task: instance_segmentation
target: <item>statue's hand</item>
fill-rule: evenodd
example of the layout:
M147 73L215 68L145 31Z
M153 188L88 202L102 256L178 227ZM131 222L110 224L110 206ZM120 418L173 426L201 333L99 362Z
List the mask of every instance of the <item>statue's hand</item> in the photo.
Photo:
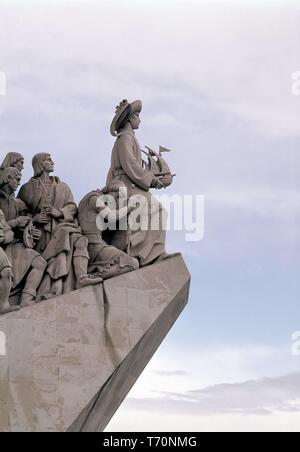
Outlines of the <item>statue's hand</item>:
M33 239L36 241L39 241L41 237L41 231L34 227L32 230Z
M165 186L161 181L159 178L155 177L154 177L152 181L152 183L151 188L160 189L165 188Z
M31 221L29 217L23 216L18 217L15 221L16 227L21 228L25 228L29 223Z
M167 174L163 177L162 181L165 186L166 187L170 186L173 182L173 175L171 174Z
M50 215L49 215L45 213L40 213L33 218L33 222L36 224L47 224L49 223L51 219Z
M62 211L61 213L59 210L54 207L49 207L47 208L46 209L46 213L54 218L58 219L63 217Z

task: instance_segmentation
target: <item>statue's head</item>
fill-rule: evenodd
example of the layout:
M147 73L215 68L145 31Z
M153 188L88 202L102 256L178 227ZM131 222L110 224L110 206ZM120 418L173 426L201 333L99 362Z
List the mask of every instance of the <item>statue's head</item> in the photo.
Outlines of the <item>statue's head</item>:
M24 157L20 154L15 152L11 152L7 154L1 165L0 169L2 170L6 168L13 167L17 168L20 172L24 169Z
M0 187L8 186L9 187L11 192L15 192L19 186L20 184L21 178L21 174L18 169L13 167L8 167L10 168L6 168L0 172Z
M52 159L50 154L46 153L41 153L34 156L32 161L32 165L34 170L34 177L38 177L44 172L48 173L52 173L54 170L54 163Z
M140 115L142 108L142 102L139 100L133 101L135 102L130 103L126 100L123 100L116 108L115 116L112 122L110 130L112 135L116 136L123 127L128 123L130 123L132 130L138 129L141 121L140 119Z
M129 121L133 130L134 130L138 129L141 121L140 118L140 113L138 112L134 112L130 117L128 121Z

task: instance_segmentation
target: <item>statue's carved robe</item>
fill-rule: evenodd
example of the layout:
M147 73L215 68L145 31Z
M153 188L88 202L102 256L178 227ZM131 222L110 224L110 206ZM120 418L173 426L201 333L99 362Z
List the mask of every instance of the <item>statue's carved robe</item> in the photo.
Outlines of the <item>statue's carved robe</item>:
M149 192L154 175L142 167L142 155L139 144L133 132L121 131L117 138L112 152L111 167L107 179L107 187L115 180L123 182L128 191L128 196L137 195L141 195L145 197L147 201L149 214L148 222L149 230L130 231L129 229L125 235L123 231L118 231L113 234L112 244L127 252L131 256L138 258L142 267L143 266L151 263L165 252L166 231L163 225L166 219L166 212L158 202L154 202L153 196ZM151 224L157 225L156 229L151 229ZM152 213L150 209L151 204L154 208Z
M13 267L13 273L14 277L13 282L13 292L21 290L21 286L25 283L26 277L32 265L33 260L41 255L36 251L25 247L22 238L22 232L19 228L15 228L15 220L20 216L26 216L28 213L28 209L24 202L19 199L15 198L14 194L9 195L0 189L0 209L3 211L6 221L14 233L15 239L5 249L7 256Z
M48 277L43 281L38 296L42 296L51 291L52 282L63 278L63 293L67 293L75 289L76 282L72 263L74 257L81 257L88 258L87 241L82 235L79 226L75 221L71 223L67 222L62 218L57 220L52 218L49 224L45 225L37 225L42 234L41 238L36 247L47 261L47 268L46 272ZM45 185L37 178L33 178L26 184L21 187L19 194L19 198L26 203L30 212L33 216L42 212L44 207L50 205L54 207L59 211L65 208L67 204L74 203L73 195L69 187L57 177L50 177L51 183L49 187L49 193L45 193Z
M4 221L0 223L0 229L3 235L4 235L4 239L0 244L0 274L4 269L12 267L11 263L2 247L4 247L13 241L14 236L12 231L10 227L7 223L8 222Z
M0 274L6 268L11 268L12 266L5 252L0 245Z
M43 256L48 263L47 272L50 276L52 280L65 279L63 292L67 293L75 289L75 277L72 266L74 257L89 257L87 250L87 240L83 237L77 220L70 224L63 219L55 226L51 240L43 253ZM82 242L80 247L76 247L79 242Z
M28 183L22 186L19 193L18 198L24 202L28 208L32 216L34 216L42 212L45 207L50 205L58 210L62 209L69 203L75 202L74 201L72 193L69 187L57 177L50 177L51 186L48 194L45 190L45 186L39 178L31 178ZM36 247L37 251L44 252L51 239L53 231L59 223L53 218L48 225L35 225L41 231L42 235Z

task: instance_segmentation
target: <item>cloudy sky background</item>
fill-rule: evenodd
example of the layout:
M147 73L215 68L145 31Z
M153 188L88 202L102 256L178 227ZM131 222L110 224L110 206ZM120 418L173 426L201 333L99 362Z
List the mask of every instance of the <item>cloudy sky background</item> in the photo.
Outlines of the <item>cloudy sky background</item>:
M193 276L190 304L109 426L107 430L178 430L300 430L300 358L292 355L291 333L300 329L299 247L300 185L300 98L291 95L292 73L300 70L300 7L298 1L280 0L225 0L221 1L189 0L109 0L88 1L54 0L25 1L0 0L0 69L6 76L6 97L0 95L0 156L13 149L26 157L25 182L31 175L30 159L36 152L51 152L56 163L56 174L70 184L78 201L89 190L104 185L113 141L108 129L116 106L121 99L143 99L142 125L138 135L141 145L156 147L160 144L175 150L169 158L177 178L169 194L200 194L205 196L205 238L199 243L186 243L184 233L170 233L168 239L169 251L182 250Z

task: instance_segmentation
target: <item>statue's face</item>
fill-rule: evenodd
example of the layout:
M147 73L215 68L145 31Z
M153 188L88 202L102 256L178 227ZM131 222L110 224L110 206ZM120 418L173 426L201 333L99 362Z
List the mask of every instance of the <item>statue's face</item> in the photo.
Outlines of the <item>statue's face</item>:
M19 186L20 184L21 179L20 175L16 175L9 177L8 184L8 185L13 192L15 192Z
M135 113L131 116L130 121L131 125L133 130L135 130L139 128L140 122L141 122L139 113Z
M45 171L49 173L53 172L54 170L54 163L50 155L48 156L47 156L43 162L43 166Z
M21 172L24 168L24 160L23 158L19 160L14 164L14 167L20 171Z

